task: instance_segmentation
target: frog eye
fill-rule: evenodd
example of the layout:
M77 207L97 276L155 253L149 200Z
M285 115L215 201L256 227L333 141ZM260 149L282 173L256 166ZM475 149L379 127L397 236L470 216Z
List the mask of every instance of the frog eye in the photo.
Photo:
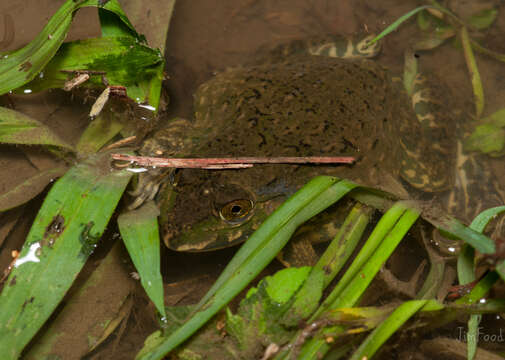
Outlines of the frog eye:
M237 223L247 219L252 210L254 205L252 201L247 199L239 199L231 201L226 204L219 210L219 214L221 218L225 221L233 223Z

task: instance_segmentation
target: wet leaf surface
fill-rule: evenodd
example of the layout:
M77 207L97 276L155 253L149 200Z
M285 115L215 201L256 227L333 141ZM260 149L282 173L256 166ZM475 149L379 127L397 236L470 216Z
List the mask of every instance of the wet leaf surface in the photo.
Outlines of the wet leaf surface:
M32 227L19 257L0 295L0 307L5 310L0 313L0 348L7 358L16 358L21 351L47 319L65 294L86 261L92 248L103 232L132 174L124 172L110 172L108 165L108 154L102 154L70 169L52 188L46 198Z
M0 143L36 145L47 145L61 147L69 150L73 150L72 146L68 144L57 135L50 129L42 123L19 112L2 107L0 107Z
M139 274L141 283L150 299L152 300L162 317L166 317L164 305L163 283L160 271L160 242L158 226L159 209L151 200L138 209L121 214L118 219L118 225L126 247Z

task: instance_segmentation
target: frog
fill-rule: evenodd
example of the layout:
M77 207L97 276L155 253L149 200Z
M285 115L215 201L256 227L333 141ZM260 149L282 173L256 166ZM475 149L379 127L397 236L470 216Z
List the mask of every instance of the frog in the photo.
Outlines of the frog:
M355 160L352 165L312 165L266 164L238 170L223 169L219 170L185 169L155 173L144 178L142 200L155 198L160 210L159 220L164 244L172 250L193 252L217 250L244 242L278 206L311 178L317 175L327 175L350 179L364 185L379 188L401 198L433 198L452 189L454 182L454 171L447 171L455 166L457 146L451 133L456 125L451 112L443 106L440 94L429 90L421 77L417 78L415 94L409 98L398 79L372 58L380 49L378 44L370 45L370 36L355 41L335 35L330 41L300 41L275 49L268 60L251 65L227 69L199 86L194 95L194 121L176 119L145 142L141 151L142 155L169 157L312 156L352 156Z

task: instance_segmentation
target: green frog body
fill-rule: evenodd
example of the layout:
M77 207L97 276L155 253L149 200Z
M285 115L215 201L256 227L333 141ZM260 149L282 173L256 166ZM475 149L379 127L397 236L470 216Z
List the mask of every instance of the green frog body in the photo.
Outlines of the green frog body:
M182 251L206 251L229 246L245 240L282 201L314 176L324 174L351 179L365 185L378 187L401 196L418 196L413 194L443 192L453 185L452 172L447 170L451 165L454 144L448 134L449 116L444 116L444 126L440 125L430 116L415 114L412 101L386 70L376 62L362 58L350 59L317 55L331 55L337 51L328 44L310 48L308 53L277 57L273 60L253 66L231 69L218 74L198 88L194 96L194 121L176 120L145 143L142 153L147 155L190 157L289 156L353 156L357 160L351 165L256 165L251 168L235 170L182 169L172 173L156 197L161 210L160 223L165 244L172 249Z

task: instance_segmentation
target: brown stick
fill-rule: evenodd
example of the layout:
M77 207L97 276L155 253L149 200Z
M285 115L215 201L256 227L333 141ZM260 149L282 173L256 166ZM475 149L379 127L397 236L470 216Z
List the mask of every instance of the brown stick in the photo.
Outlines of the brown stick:
M355 161L354 157L241 157L219 158L168 158L148 157L136 156L121 154L111 154L112 158L115 160L135 162L137 166L157 167L192 168L215 169L246 168L251 167L255 164L338 164L340 163L349 164Z

